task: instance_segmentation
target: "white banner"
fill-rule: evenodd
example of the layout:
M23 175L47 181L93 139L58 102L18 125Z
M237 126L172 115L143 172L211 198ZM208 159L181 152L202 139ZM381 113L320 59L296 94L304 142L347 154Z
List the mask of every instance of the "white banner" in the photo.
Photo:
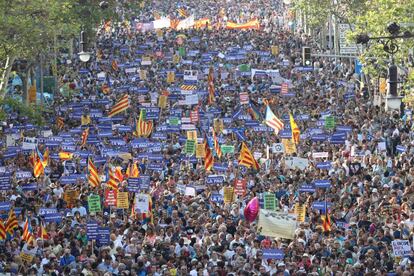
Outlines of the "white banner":
M297 216L294 214L290 214L268 210L260 209L259 214L258 229L261 229L261 235L268 236L275 238L279 238L292 239L294 238L294 233L296 229L297 225Z
M170 28L169 27L171 26L171 22L169 18L165 18L166 17L153 21L153 25L154 29Z
M194 27L194 16L191 16L185 19L180 21L179 24L178 24L176 29L179 30L191 28L193 25Z
M305 170L308 167L309 163L307 159L298 157L286 157L285 160L285 164L289 169L293 169L298 168L301 170Z

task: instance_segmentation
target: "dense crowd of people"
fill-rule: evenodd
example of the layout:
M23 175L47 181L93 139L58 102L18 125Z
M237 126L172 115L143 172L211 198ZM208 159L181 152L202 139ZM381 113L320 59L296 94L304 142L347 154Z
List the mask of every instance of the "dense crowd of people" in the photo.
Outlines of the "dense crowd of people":
M0 246L0 273L15 275L325 275L414 275L414 260L411 247L414 226L413 153L411 134L411 110L386 111L384 105L374 105L372 89L362 90L353 63L345 59L313 58L311 66L303 67L302 46L311 47L313 51L321 50L311 37L287 25L285 6L279 1L243 1L236 1L158 1L144 7L142 13L124 23L108 25L99 31L93 57L86 64L74 56L60 62L60 94L56 95L44 127L35 127L17 112L11 112L3 129L0 156L1 211L5 231ZM211 19L211 26L181 30L163 29L144 32L138 28L140 22L154 21L154 10L162 16L176 14L178 8L185 8L187 15ZM255 197L261 208L277 214L291 214L297 222L287 237L274 227L264 232L261 210L248 220L246 211ZM278 133L264 124L267 107L285 124ZM260 29L223 29L227 20L241 23L259 19ZM243 144L257 161L259 167L240 165ZM125 94L129 97L129 107L111 117L107 116ZM300 131L299 141L292 142L292 118ZM206 148L213 154L214 166L206 168ZM16 215L17 225L10 227L12 214ZM213 99L208 85L214 84ZM96 186L93 177L95 169L98 177ZM268 205L273 196L274 206ZM296 211L302 205L303 213Z

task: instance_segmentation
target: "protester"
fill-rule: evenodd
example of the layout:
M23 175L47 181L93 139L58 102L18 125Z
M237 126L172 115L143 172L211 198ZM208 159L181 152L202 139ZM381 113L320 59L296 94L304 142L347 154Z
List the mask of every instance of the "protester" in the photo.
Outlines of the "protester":
M411 138L411 110L386 111L384 105L374 105L374 91L370 86L367 93L360 93L360 77L355 72L354 64L346 59L314 58L312 67L303 67L302 46L309 46L316 52L325 50L300 30L291 29L283 2L276 1L241 1L227 1L156 1L143 7L140 14L121 23L105 24L98 33L95 54L89 62L83 63L74 55L60 62L61 88L48 112L47 124L41 128L32 125L18 113L10 113L2 132L0 179L2 191L0 207L4 224L0 224L1 254L0 272L15 275L329 275L413 275L414 259L410 245L413 238L413 150ZM209 18L210 24L179 30L171 28L153 30L145 24L168 15L183 20L193 15L195 19ZM226 28L229 21L241 25L235 29ZM242 27L256 20L261 24Z

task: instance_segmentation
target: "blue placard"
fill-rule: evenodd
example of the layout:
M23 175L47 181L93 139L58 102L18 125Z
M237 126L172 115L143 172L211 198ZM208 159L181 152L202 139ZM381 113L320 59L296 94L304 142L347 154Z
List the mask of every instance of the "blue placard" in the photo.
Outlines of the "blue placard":
M57 208L45 208L43 207L39 209L39 215L50 214L57 213L57 211L58 213Z
M308 192L313 193L317 190L311 185L303 185L299 188L299 192Z
M315 187L318 188L329 188L331 185L331 181L329 180L315 180L314 183Z
M158 171L162 171L163 169L163 164L161 163L150 163L147 167L148 170Z
M22 191L26 192L29 191L33 191L37 189L38 188L36 183L29 183L31 184L26 184L21 186Z
M222 195L218 193L212 193L210 197L210 200L213 202L218 203L222 203L224 202L224 198L223 195Z
M331 162L319 162L321 163L317 163L316 166L319 169L327 170L331 169L332 165L331 166Z
M11 202L0 202L0 211L9 211L11 207Z
M88 239L95 240L98 235L98 223L94 221L91 221L87 222L87 233Z
M140 179L140 188L143 190L148 190L150 186L150 176L148 175L142 175L138 178Z
M15 174L16 178L18 179L31 178L32 176L32 172L28 171L17 171Z
M396 151L400 153L406 152L406 147L405 147L401 145L397 145L396 147Z
M62 220L62 215L59 213L48 213L43 215L45 222L49 223L52 222L60 223Z
M129 178L128 180L128 184L127 188L129 192L133 192L137 193L140 192L140 179L138 178Z
M11 178L10 175L2 175L4 176L0 176L0 189L1 191L10 190L11 188L11 180L10 182Z
M154 132L156 133L153 133L151 137L152 139L163 140L167 140L168 137L166 133Z
M284 258L284 254L283 250L279 249L263 249L263 258L268 260L269 259L282 260Z
M206 180L206 184L220 184L224 182L224 176L220 175L217 175L213 176L208 176Z
M98 246L109 245L110 241L110 228L108 227L98 227L97 232L96 239Z
M325 212L325 206L327 206L329 210L329 208L330 208L332 204L331 202L326 202L322 201L320 202L313 202L312 207L314 209L320 210L324 212Z
M227 171L228 167L229 166L218 163L214 163L213 168L214 170L219 171Z

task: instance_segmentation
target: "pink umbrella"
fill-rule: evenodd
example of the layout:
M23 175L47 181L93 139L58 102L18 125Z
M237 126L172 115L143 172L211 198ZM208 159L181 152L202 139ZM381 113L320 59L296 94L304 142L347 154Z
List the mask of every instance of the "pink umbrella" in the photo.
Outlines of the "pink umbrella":
M259 208L260 208L258 199L256 198L258 197L255 197L249 201L244 210L244 214L245 218L248 222L253 222L256 218L259 212Z

